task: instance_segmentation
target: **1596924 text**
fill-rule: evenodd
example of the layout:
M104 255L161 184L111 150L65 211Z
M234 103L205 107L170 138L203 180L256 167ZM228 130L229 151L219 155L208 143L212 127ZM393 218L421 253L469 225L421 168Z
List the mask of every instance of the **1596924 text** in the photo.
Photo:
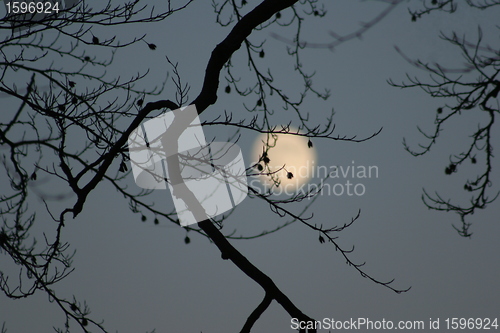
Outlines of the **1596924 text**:
M10 14L48 14L59 13L59 4L57 1L53 3L51 2L27 2L23 1L19 2L15 1L13 2L6 2L7 13Z

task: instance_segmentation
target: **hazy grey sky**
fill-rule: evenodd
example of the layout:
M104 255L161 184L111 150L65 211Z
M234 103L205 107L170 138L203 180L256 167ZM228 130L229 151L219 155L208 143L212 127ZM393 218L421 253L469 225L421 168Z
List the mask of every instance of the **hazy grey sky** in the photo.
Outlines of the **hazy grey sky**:
M473 238L460 238L450 225L459 222L458 215L427 210L421 200L422 188L466 201L467 197L462 188L466 176L473 177L474 172L444 176L449 153L460 153L478 122L477 112L447 125L435 150L417 159L403 150L403 136L414 147L423 141L416 128L432 129L435 111L443 102L432 99L420 90L402 90L388 86L385 80L392 78L396 83L406 79L405 72L427 80L427 74L411 67L392 47L397 44L408 55L430 61L461 63L460 53L438 38L438 32L456 29L475 40L479 22L490 28L499 16L498 10L489 12L460 11L452 15L437 13L412 23L406 6L421 3L417 1L402 4L360 40L351 40L334 51L315 49L304 50L302 58L305 69L318 70L313 83L332 90L332 96L326 103L311 99L305 106L317 122L323 122L333 106L338 134L368 136L383 126L382 134L367 142L357 143L314 140L319 165L357 165L378 167L378 178L350 180L365 185L366 193L362 196L321 195L313 207L315 224L332 225L346 224L361 209L361 218L339 235L338 243L346 248L356 245L351 257L356 262L366 262L365 271L379 280L397 279L393 286L404 289L411 286L411 291L399 295L362 277L330 245L318 243L318 234L297 223L277 233L259 239L231 241L250 261L271 277L300 309L316 319L333 318L340 320L363 317L373 320L419 320L440 319L442 331L445 318L494 318L500 316L499 207L497 201L473 216ZM75 272L55 287L62 296L86 299L95 319L103 318L105 327L112 332L193 332L215 333L238 332L263 295L261 288L228 261L222 260L216 247L203 237L190 232L191 244L184 244L185 230L165 221L155 226L151 215L146 223L128 209L128 202L108 185L102 184L87 201L84 211L64 228L64 236L77 251L74 261ZM144 87L159 84L170 69L164 55L178 63L182 79L191 86L191 101L200 90L206 64L214 47L229 31L216 26L209 2L199 1L161 24L115 29L119 38L147 32L147 40L159 46L154 52L139 44L118 55L113 70L123 76L150 68L151 74L144 82ZM8 332L50 332L53 326L62 327L65 320L56 306L48 302L46 295L38 294L25 300L13 301L0 297L0 322L7 321ZM353 1L334 1L324 19L312 18L304 22L305 36L316 42L328 41L328 30L346 34L382 10L381 4ZM225 222L224 230L251 234L284 223L259 200L247 198ZM254 327L253 332L292 332L289 315L274 302ZM234 95L223 94L223 82L218 103L202 113L201 120L210 120L228 110L238 118L245 117L245 111ZM265 39L269 62L279 74L282 61L279 54L286 46L272 39L265 30L257 34ZM248 165L254 158L250 153L257 133L243 132L239 142ZM34 200L30 207L37 207L39 220L33 231L41 233L49 222L42 204ZM297 76L287 76L290 68L284 68L278 78L286 89L293 89ZM231 129L208 127L206 136L225 140ZM160 191L151 195L157 203L173 204L168 191ZM166 90L162 98L173 99L173 91ZM304 201L291 209L300 212ZM498 184L500 177L495 173L493 183ZM131 174L128 186L135 186ZM0 260L2 266L8 259L4 256ZM250 9L256 1L249 1Z

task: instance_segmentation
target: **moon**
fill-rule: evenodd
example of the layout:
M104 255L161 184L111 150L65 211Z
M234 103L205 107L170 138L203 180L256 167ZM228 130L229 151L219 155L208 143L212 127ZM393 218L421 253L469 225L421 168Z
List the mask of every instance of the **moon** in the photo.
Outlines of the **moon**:
M288 195L292 194L303 185L309 181L312 175L316 160L316 151L310 139L304 136L289 134L277 134L273 136L264 132L256 140L253 148L252 159L257 165L256 171L259 172L259 165L263 166L259 177L266 188L268 188L277 181L280 185L272 192L277 192L281 191ZM290 133L297 133L295 129L290 129ZM266 146L270 146L266 154Z

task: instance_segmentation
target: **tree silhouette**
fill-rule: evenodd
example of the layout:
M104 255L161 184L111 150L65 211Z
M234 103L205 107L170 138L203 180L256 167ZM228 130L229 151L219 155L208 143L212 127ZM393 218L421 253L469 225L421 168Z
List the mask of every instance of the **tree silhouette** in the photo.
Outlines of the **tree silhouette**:
M273 188L279 187L280 179L268 168L269 154L278 134L308 137L307 146L312 149L314 140L363 142L378 134L377 128L371 136L361 138L337 134L332 113L318 126L301 107L310 96L326 101L331 93L316 88L312 80L314 73L306 72L301 61L301 51L307 47L334 48L347 41L359 37L390 13L402 1L382 1L387 7L353 33L343 36L331 32L334 42L322 44L305 43L300 36L304 19L324 16L327 10L315 0L264 0L252 7L245 1L222 1L213 3L217 24L230 30L212 52L207 64L200 91L192 102L188 96L190 85L183 82L176 63L166 57L173 77L146 91L135 87L149 73L143 73L125 80L107 77L106 69L113 61L115 54L134 45L143 45L147 52L154 52L158 47L143 35L124 42L120 37L103 38L92 28L160 22L193 4L190 0L177 7L168 2L159 10L147 7L136 0L117 6L107 3L96 9L83 2L32 22L31 18L7 17L0 22L1 29L11 31L0 44L2 77L1 92L17 99L19 107L0 119L0 143L3 172L11 187L0 194L0 212L3 224L0 233L0 247L19 268L18 275L0 271L0 287L6 296L13 299L24 298L39 292L46 293L65 315L65 327L56 331L67 332L75 325L85 332L107 330L102 323L90 316L90 308L76 294L71 300L59 296L54 286L72 272L73 251L63 236L64 227L84 210L87 202L102 182L108 183L128 201L132 212L140 214L142 222L152 215L157 225L160 219L179 225L176 213L150 204L147 200L150 191L127 187L125 180L130 177L127 137L144 121L186 105L195 105L198 113L210 113L209 106L216 105L219 93L237 94L249 116L226 114L204 122L203 126L224 126L235 129L233 141L237 141L239 130L267 133L267 142L258 162L246 169L247 175L262 175L270 178L274 185L267 193L249 185L249 196L267 206L285 222L276 228L253 235L234 236L223 229L224 217L216 220L208 219L185 229L209 238L221 252L222 259L231 261L244 273L262 287L265 295L243 324L241 332L248 332L274 300L292 317L304 322L314 322L313 316L304 313L280 288L278 284L247 259L229 240L234 239L263 237L298 222L307 230L317 233L319 242L329 244L362 276L397 293L410 289L396 287L371 275L350 258L351 249L345 249L336 242L337 234L354 223L360 214L338 226L329 221L315 221L309 213L321 189L293 195L284 199L273 197ZM466 160L477 161L473 149L485 151L487 169L484 175L466 184L467 190L478 194L471 208L461 208L441 199L427 196L434 208L459 211L462 218L490 202L486 195L491 167L490 133L496 109L490 104L500 89L495 72L472 84L464 84L471 91L446 90L446 86L463 82L448 78L449 69L413 62L445 80L445 84L428 85L415 81L410 86L418 86L458 98L458 106L444 106L440 113L450 110L446 118L438 118L437 129L427 150L434 143L442 123L462 110L478 107L490 115L490 124L479 129L469 151L452 159L446 170L451 174ZM288 91L277 83L274 71L266 65L269 44L253 36L255 31L272 29L274 38L288 44L288 50L299 91ZM498 67L498 52L488 47L479 47L455 36L447 39L462 47L464 52L473 48L492 55L488 58L471 57L469 72ZM53 220L41 241L29 233L33 226L43 223L27 205L33 197L41 199ZM50 194L44 190L44 179L50 179L58 186L64 185L75 197L71 205L63 207L57 200L66 196L64 191ZM90 52L94 47L109 51L109 58L104 60ZM300 213L294 213L289 205L311 199ZM244 54L247 67L237 65L233 58L238 53ZM436 8L444 10L454 1L437 1ZM410 13L416 19L434 9L426 7L423 11ZM168 84L173 84L175 93L162 90ZM18 88L18 77L27 81L23 88ZM464 222L462 234L467 235L468 224ZM287 178L293 178L293 173L287 170ZM279 126L274 115L280 115ZM480 142L486 142L485 146L478 148ZM184 243L191 243L187 235ZM52 58L65 60L56 62Z
M421 88L433 98L441 98L446 101L442 107L437 108L434 121L435 127L433 133L427 133L418 126L418 130L429 143L419 144L420 151L413 150L403 139L404 148L411 154L417 157L428 153L435 144L446 122L461 115L462 111L475 110L487 115L486 124L477 124L477 129L471 131L471 142L461 153L450 154L449 163L444 170L446 176L458 172L458 167L465 163L478 164L478 152L482 158L482 171L467 180L463 188L472 195L467 204L452 203L452 199L447 199L437 192L433 195L423 190L422 200L429 209L448 212L456 212L460 218L460 226L453 226L460 236L468 237L472 235L469 229L473 223L466 220L469 215L473 215L476 209L484 209L498 198L500 191L491 191L493 152L492 137L495 114L499 112L497 96L500 90L498 76L499 48L491 45L484 38L482 28L478 25L477 38L473 41L454 32L448 34L441 32L441 39L457 47L465 60L461 67L449 68L446 65L415 60L405 53L396 45L395 50L410 64L429 73L430 83L424 82L415 77L406 76L409 82L396 83L391 79L387 80L390 85L401 88ZM474 10L485 10L500 5L499 1L487 1L483 0L460 2L453 0L433 0L422 2L409 9L411 21L415 22L429 15L441 12L452 14L461 6L466 6ZM402 2L398 0L389 0L387 8L369 22L363 23L361 30L345 35L340 35L332 31L330 32L333 42L313 43L296 38L291 40L275 34L276 38L291 45L295 43L303 47L312 48L327 48L332 50L341 43L361 36L368 29L379 22Z
M454 45L461 54L464 62L461 66L453 68L437 63L429 63L412 59L396 46L396 50L412 65L428 73L430 80L426 82L414 77L407 76L408 83L395 84L391 79L389 83L395 87L408 88L418 87L434 98L443 99L443 106L436 109L433 133L428 133L419 128L419 132L425 137L427 143L419 144L419 150L414 150L403 140L404 148L414 156L424 155L435 145L446 124L461 115L475 113L480 121L469 132L469 144L459 153L450 154L448 165L444 169L445 175L451 175L460 171L460 167L469 164L479 164L481 169L477 174L468 178L463 187L471 196L468 203L456 203L459 199L447 199L438 193L430 194L424 189L422 199L428 208L439 211L456 212L460 218L460 225L454 227L462 237L471 237L470 229L472 222L465 220L478 209L484 209L491 203L497 199L500 192L491 190L492 185L494 128L495 117L500 111L497 97L500 90L499 70L500 60L500 49L489 44L488 39L484 40L481 26L478 26L475 41L454 32L449 34L441 33L441 37L444 41ZM454 13L458 8L458 1L446 0L448 1L433 1L422 8L409 10L413 21L419 20L423 15L438 12ZM459 5L481 10L500 5L499 1L468 1Z

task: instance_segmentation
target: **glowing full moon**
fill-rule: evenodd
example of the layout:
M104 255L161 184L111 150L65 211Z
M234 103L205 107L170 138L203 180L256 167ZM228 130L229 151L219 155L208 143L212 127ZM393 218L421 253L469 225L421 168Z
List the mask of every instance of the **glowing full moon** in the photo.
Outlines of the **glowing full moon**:
M312 171L315 164L316 156L316 151L312 144L307 137L290 134L278 134L274 137L264 133L259 136L254 144L252 160L262 166L262 174L261 179L266 186L270 186L273 182L272 177L280 182L279 186L289 194L297 189L311 178ZM265 151L266 145L270 146L266 155Z

